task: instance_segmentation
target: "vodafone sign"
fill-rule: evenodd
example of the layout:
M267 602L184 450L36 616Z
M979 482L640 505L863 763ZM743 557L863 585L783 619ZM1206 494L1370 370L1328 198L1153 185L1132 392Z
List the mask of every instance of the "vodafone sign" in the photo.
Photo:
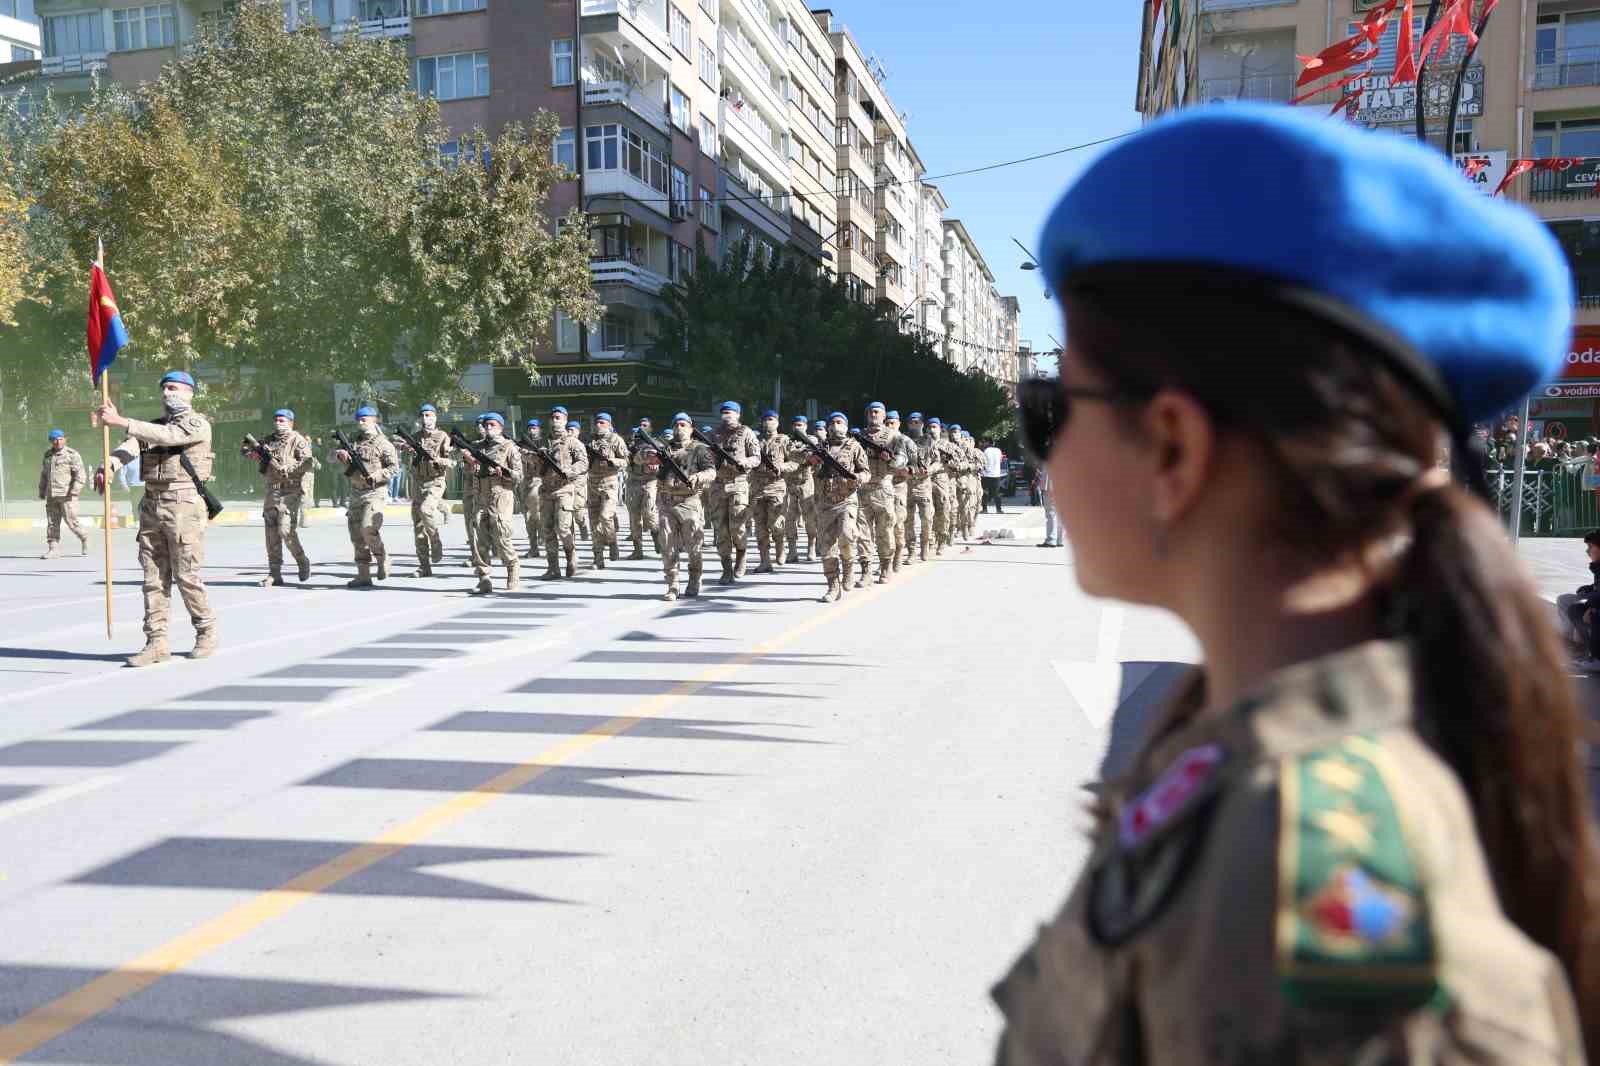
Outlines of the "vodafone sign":
M1562 380L1600 380L1600 326L1577 326L1574 331L1572 344L1558 377Z

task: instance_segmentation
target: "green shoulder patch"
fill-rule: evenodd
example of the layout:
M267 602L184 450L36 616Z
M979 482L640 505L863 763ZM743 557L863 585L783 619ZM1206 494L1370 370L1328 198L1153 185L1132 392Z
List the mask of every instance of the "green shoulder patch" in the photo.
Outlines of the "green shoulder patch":
M1423 1005L1439 992L1435 942L1423 884L1406 842L1401 813L1385 780L1385 756L1372 737L1355 735L1319 752L1282 759L1280 767L1281 808L1278 865L1279 874L1276 943L1280 980L1287 999L1299 1005L1325 1007L1403 1007Z

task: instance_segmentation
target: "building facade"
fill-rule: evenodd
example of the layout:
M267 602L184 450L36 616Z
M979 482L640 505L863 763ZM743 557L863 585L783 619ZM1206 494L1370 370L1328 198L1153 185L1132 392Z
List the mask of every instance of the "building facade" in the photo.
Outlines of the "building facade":
M0 64L25 62L37 59L42 49L40 25L34 11L34 0L0 0Z
M943 232L942 255L943 259L945 347L945 359L960 370L976 370L1002 382L1012 381L1016 366L1016 314L1011 315L1008 347L1005 314L993 275L976 243L960 219L945 219L942 224Z
M943 215L949 206L938 186L923 182L920 178L916 186L916 219L913 237L912 268L914 299L911 312L911 327L948 358L945 344L944 241ZM919 177L923 170L919 160L917 166Z

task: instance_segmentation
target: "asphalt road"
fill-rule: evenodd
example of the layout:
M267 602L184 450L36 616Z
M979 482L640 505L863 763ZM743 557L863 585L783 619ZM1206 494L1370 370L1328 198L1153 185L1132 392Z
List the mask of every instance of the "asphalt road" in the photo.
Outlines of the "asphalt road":
M439 579L394 578L373 592L346 591L353 568L342 522L305 531L316 572L307 585L265 590L259 528L212 528L205 567L223 643L213 660L184 660L193 632L175 603L172 664L128 671L120 660L142 644L133 532L114 530L116 639L106 641L97 555L39 562L39 533L0 536L0 1063L236 1064L749 1063L985 1062L999 1027L986 991L1062 897L1081 859L1078 787L1105 754L1110 706L1159 683L1192 649L1169 619L1088 602L1074 589L1066 550L1035 549L1036 533L908 569L898 581L823 607L815 563L668 605L655 557L487 599L468 597L458 517ZM410 528L391 519L384 530L400 573L410 572Z

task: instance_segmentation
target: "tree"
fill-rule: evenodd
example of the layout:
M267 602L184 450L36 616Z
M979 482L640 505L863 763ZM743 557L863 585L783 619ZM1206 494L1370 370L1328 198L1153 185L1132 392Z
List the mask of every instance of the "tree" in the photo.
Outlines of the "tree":
M12 167L6 154L0 151L0 326L15 326L14 312L31 286L32 276L26 256L26 223L29 204L15 189Z
M82 348L78 290L99 236L136 355L178 365L204 364L231 379L251 367L290 389L328 382L406 381L420 391L447 388L475 360L524 361L559 309L576 319L595 320L600 312L589 278L587 221L574 212L557 231L546 212L550 191L570 176L551 160L558 122L546 113L490 137L478 130L462 139L453 158L440 155L448 136L434 101L412 90L406 50L394 43L308 28L288 32L276 0L247 0L223 35L203 35L153 82L133 92L96 91L72 109L40 106L24 130L23 191L39 205L31 225L60 232L58 256L39 241L51 303L38 305L22 332L35 344Z
M892 311L872 307L851 299L842 283L820 276L805 260L757 255L748 241L732 247L720 265L701 252L692 275L662 292L666 307L658 322L656 350L719 397L748 398L766 407L780 379L784 397L816 399L825 411L837 408L860 420L865 404L878 398L907 414L913 408L962 424L976 435L1006 437L1014 428L1009 398L1003 386L976 372L964 373L951 366L923 339L901 331Z

